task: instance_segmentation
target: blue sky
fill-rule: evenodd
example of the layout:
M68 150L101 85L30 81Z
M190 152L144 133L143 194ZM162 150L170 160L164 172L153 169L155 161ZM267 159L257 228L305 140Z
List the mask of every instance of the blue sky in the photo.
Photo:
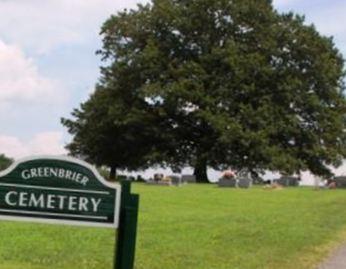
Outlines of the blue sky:
M99 76L100 58L94 53L101 45L98 33L101 25L110 15L118 10L135 6L136 0L0 0L0 151L10 156L17 158L33 154L64 154L63 146L71 139L60 124L60 117L69 115L72 110L88 97ZM306 15L307 22L314 23L320 32L329 36L334 35L337 46L346 56L346 0L275 0L274 4L276 8L283 12L291 10Z

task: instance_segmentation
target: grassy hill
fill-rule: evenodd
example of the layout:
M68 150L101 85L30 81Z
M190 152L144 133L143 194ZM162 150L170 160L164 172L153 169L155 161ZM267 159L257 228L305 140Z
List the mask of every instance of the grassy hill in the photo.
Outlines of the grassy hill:
M341 190L331 191L316 191L309 188L290 188L278 191L272 191L255 188L247 190L220 189L213 185L189 185L181 187L161 187L136 184L133 191L141 195L140 213L136 265L137 269L283 269L312 269L339 242L346 239L346 191ZM114 250L114 231L106 229L19 223L1 221L0 226L0 269L111 269Z

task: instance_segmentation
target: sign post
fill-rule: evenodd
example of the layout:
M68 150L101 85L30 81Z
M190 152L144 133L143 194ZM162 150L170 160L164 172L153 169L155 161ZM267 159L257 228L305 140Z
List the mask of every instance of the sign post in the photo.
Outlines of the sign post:
M130 269L134 268L135 249L136 243L137 220L138 216L139 195L134 194L130 194L131 188L130 182L124 181L122 183L121 210L120 208L120 220L117 237L117 245L115 259L115 265L114 269Z
M96 169L87 163L74 158L64 157L43 156L27 158L14 163L11 167L0 173L0 219L18 221L41 222L45 223L89 226L113 228L118 229L117 250L115 264L115 269L132 269L134 265L135 244L137 224L138 206L139 199L138 195L130 194L130 182L123 182L122 185L109 183L100 176Z

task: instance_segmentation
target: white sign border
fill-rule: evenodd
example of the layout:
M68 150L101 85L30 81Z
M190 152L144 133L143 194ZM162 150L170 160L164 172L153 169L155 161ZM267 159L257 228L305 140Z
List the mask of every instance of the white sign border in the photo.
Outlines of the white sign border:
M80 165L89 169L100 182L107 187L111 188L116 190L114 212L114 219L113 223L104 223L88 221L62 220L60 219L51 219L36 217L23 217L0 215L0 220L14 221L29 222L33 222L51 224L57 224L77 226L97 227L112 228L118 228L119 224L120 211L121 191L121 185L117 183L111 183L106 181L99 173L95 167L86 162L72 157L66 156L40 155L36 156L33 156L20 159L15 161L10 167L5 170L0 172L0 183L1 181L1 177L4 177L17 168L17 166L21 164L30 161L41 160L52 160L63 161L73 163Z

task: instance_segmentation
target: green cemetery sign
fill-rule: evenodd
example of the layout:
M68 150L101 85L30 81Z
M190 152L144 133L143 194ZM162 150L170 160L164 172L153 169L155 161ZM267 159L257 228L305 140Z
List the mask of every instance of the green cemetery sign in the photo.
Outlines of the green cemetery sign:
M121 184L110 184L101 177L95 168L80 160L68 157L43 156L45 157L31 157L18 161L6 170L0 173L0 219L50 223L93 226L117 228L117 246L116 250L114 268L119 269L133 269L134 267L139 202L139 196L131 193L131 182L125 180Z
M0 219L28 221L35 221L49 223L57 223L118 228L119 222L120 194L121 189L120 185L111 184L105 181L93 167L82 161L68 157L32 157L15 162L11 167L0 173Z

